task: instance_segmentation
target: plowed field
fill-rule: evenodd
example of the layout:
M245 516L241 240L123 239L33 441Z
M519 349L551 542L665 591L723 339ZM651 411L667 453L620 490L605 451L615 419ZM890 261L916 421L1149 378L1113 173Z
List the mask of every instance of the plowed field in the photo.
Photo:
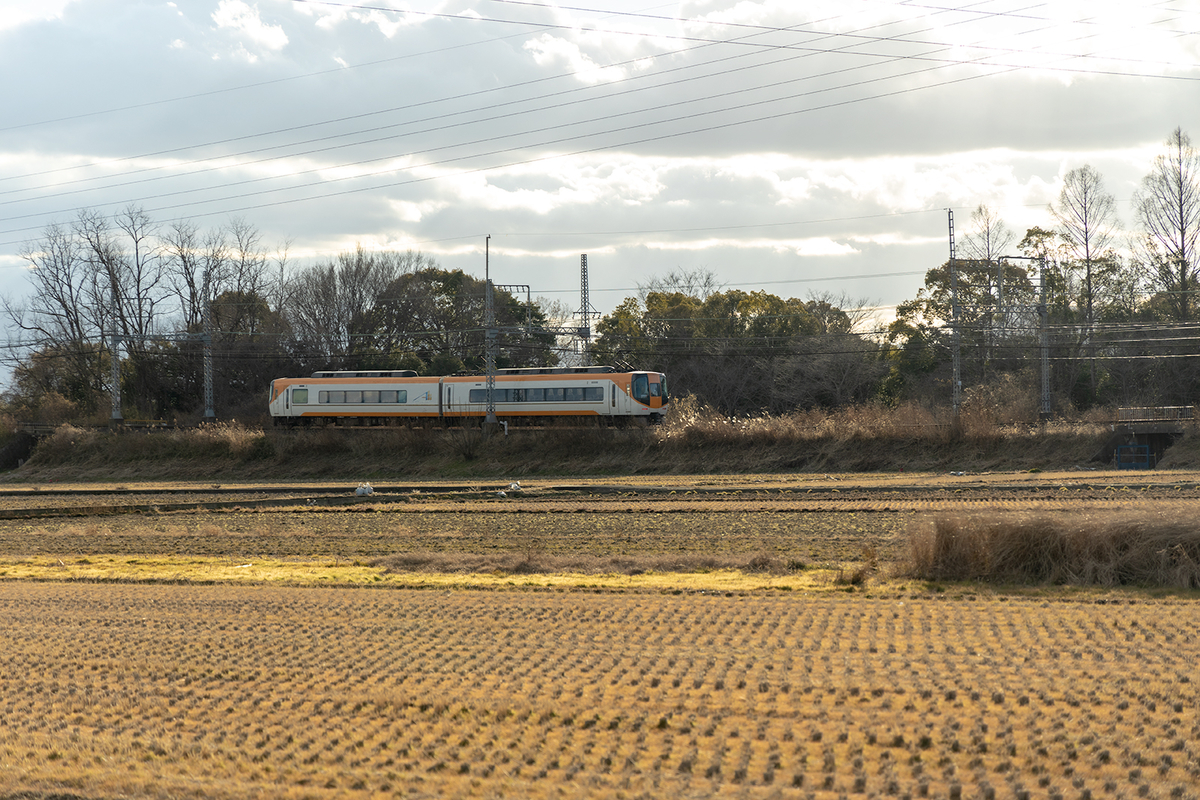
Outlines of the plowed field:
M754 597L289 589L274 587L111 586L0 583L0 785L5 791L70 792L99 797L819 797L1193 797L1200 782L1200 699L1194 667L1200 657L1200 607L1175 601L1095 604L1014 600L776 596Z
M824 480L777 479L568 485L376 487L373 496L355 497L351 487L54 487L0 494L0 798L241 797L692 797L1195 798L1200 784L1200 604L1188 595L1131 591L1029 592L884 582L853 593L809 589L789 576L751 591L719 591L694 574L681 594L667 584L508 582L499 592L469 577L423 589L301 588L258 578L258 585L95 583L76 571L118 560L127 571L157 556L226 563L220 581L261 559L361 561L409 553L475 556L509 553L606 558L716 556L740 563L761 555L808 575L877 553L884 563L904 552L907 526L931 513L1010 510L1072 515L1190 509L1200 503L1196 479L1114 476Z

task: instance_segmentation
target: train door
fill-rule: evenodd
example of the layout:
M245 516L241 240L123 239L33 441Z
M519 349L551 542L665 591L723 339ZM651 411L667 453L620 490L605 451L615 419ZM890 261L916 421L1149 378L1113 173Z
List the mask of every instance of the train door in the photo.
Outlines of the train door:
M616 396L616 406L613 412L618 416L627 417L632 414L632 406L630 376L626 375L613 379L613 390Z

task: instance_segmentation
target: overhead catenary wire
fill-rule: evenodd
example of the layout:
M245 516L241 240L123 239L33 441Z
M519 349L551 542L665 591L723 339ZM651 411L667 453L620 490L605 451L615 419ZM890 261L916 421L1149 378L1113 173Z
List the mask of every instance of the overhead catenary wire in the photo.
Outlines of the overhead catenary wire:
M139 155L84 165L77 165L21 175L0 176L0 183L19 178L34 177L64 171L100 166L105 166L127 160L135 160L172 154L189 150L225 144L343 122L418 108L428 105L439 104L475 96L480 96L565 78L580 73L565 73L498 87L494 87L447 97L433 99L365 113L345 116L329 120L292 126L260 133L228 138L207 143L159 150ZM541 95L530 98L523 98L490 105L452 112L418 120L409 120L391 125L295 142L231 154L222 154L219 158L233 158L280 148L296 146L396 127L413 125L423 122L468 114L486 110L596 90L597 86L584 86ZM685 52L693 53L702 48L738 42L744 43L751 37L774 33L795 31L799 26L782 27L752 26L754 30L743 37L715 40L707 40L700 45L687 50L667 51L650 56L656 59ZM652 73L630 75L621 79L618 83L624 83L661 77L668 74L700 68L707 68L713 65L746 57L748 54L740 53L722 58L698 63L685 65ZM920 40L922 44L938 45L938 49L922 55L891 56L880 61L847 69L806 76L801 80L809 80L834 74L877 66L899 60L907 60L923 58L931 58L931 53L942 52L953 48L949 43ZM802 53L764 64L755 64L724 71L717 74L726 77L732 73L755 68L775 66L799 58L838 53L846 49L849 45L836 48L808 48ZM588 71L610 70L619 67L625 67L644 61L645 56L595 67ZM646 88L658 89L684 82L715 77L715 75L708 74L665 83ZM821 32L818 39L861 35L861 31L836 32ZM796 49L796 45L785 45L758 43L764 49L773 50L782 49L789 50ZM100 179L98 178L80 178L74 180L50 185L53 187ZM162 166L135 170L127 174L137 174L147 171L156 171L164 169ZM943 59L946 63L956 65L973 62L958 59ZM895 37L879 37L879 41L900 41L911 42L917 40L899 39ZM337 147L345 147L371 143L378 140L370 140L366 142L353 142ZM490 117L479 120L472 120L472 123L489 122L503 117ZM290 154L284 157L292 157L324 151L319 150ZM603 99L608 100L623 93L605 95ZM448 129L443 127L421 132L436 132ZM0 192L1 195L23 190L19 189ZM756 89L770 88L771 84L753 87ZM699 100L718 98L723 95L713 95ZM611 12L615 14L630 15L630 12ZM1200 80L1186 76L1180 77L1186 80ZM319 72L304 76L319 75L328 72ZM217 158L200 159L199 163ZM644 91L643 87L630 91ZM561 108L563 104L559 103L553 107ZM864 55L860 51L852 55ZM249 165L263 162L249 162ZM920 31L936 29L932 27ZM528 110L519 113L530 113ZM243 163L237 166L248 166Z
M293 202L299 202L305 200L318 199L321 197L326 197L337 196L343 193L336 193L332 195L327 194L323 195L320 195L316 198L311 197L280 201L284 203ZM252 208L256 208L269 207L276 204L269 203L265 204L260 204L256 206L238 208L229 213L236 213L240 211L250 210ZM202 200L198 202L205 203L219 202L231 199L232 198L219 198L213 199ZM754 120L740 121L731 124L749 124L758 121L762 121L763 118L759 118ZM653 123L643 123L646 124L663 124L667 122L679 120L676 117L675 120L660 120ZM502 168L506 165L492 165L483 169L495 169ZM874 80L888 80L897 76L882 76L884 77L873 79ZM714 127L707 128L704 130L715 130L727 126L716 126ZM217 212L207 212L201 215L206 216L212 213L228 213L223 211L219 211ZM876 99L874 98L861 98L850 102L860 102L867 99ZM465 158L480 157L482 156L479 154L471 154ZM181 206L168 206L166 210L173 210ZM882 39L893 40L896 38L894 37L877 37ZM821 52L836 52L836 49L827 49ZM774 31L787 29L768 28L768 30ZM380 187L369 187L361 191L368 191L372 188L382 188ZM573 139L584 138L588 135L582 135L579 137L572 137ZM834 87L829 90L834 90L840 88L846 88L843 86L841 87ZM636 143L655 140L651 139L649 140L640 140ZM389 184L389 186L405 185L402 183L400 184ZM806 109L795 113L804 113L802 112L813 109ZM612 149L613 146L602 148L597 149ZM958 64L965 63L961 61L953 62ZM27 228L17 229L19 230L32 230ZM524 161L516 163L532 163L530 162ZM567 155L579 155L578 151L577 153ZM356 178L360 178L363 176L353 176ZM539 143L543 147L545 143ZM927 87L916 87L919 88L929 88ZM617 146L626 146L624 145L614 145ZM978 78L983 76L974 76ZM553 157L562 157L561 155ZM588 134L591 135L599 135L597 134ZM897 57L901 59L905 57ZM254 193L258 195L262 193ZM11 233L15 231L7 231Z

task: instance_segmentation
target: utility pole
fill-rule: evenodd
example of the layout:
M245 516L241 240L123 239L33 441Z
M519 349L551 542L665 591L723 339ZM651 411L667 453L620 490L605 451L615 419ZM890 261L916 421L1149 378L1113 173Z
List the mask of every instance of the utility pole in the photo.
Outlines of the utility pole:
M953 412L956 419L960 414L962 388L961 369L960 313L958 299L958 288L954 230L953 209L948 209L950 255L949 264L951 279L951 294L952 316L951 320L952 336L952 361L953 369L952 380L953 384L952 395Z
M202 326L204 401L205 407L204 420L208 423L216 423L215 410L213 380L212 326L209 275L206 270L204 277L202 289L202 300L203 304L202 319Z
M495 350L497 335L495 316L493 287L490 278L490 233L485 240L485 362L486 384L486 412L485 425L490 433L498 423L495 408L496 355Z
M1047 262L1044 253L1039 259L1039 281L1040 285L1039 310L1040 314L1041 386L1040 421L1044 423L1050 419L1052 414L1051 405L1050 381L1048 316L1046 289L1046 270Z
M118 331L118 323L119 315L117 287L114 282L112 288L112 330L110 348L111 378L111 401L112 407L110 424L113 429L123 426L122 404L120 380L121 376L120 353L121 338Z
M577 333L581 343L581 367L591 366L591 321L600 315L591 307L589 295L589 282L587 258L587 254L581 254L581 304L579 314L581 324Z

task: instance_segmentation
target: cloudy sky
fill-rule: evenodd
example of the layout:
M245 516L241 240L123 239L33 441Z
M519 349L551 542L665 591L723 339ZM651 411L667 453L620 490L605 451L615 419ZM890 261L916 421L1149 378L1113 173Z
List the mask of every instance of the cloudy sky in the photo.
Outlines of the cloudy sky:
M915 296L926 270L947 258L947 208L961 237L977 204L988 203L1014 231L1051 223L1046 210L1068 170L1089 163L1102 173L1127 226L1133 221L1129 200L1171 131L1178 126L1200 143L1200 1L856 0L609 0L571 4L510 0L380 0L364 3L287 0L0 0L0 292L18 297L29 284L18 252L51 222L69 222L82 207L114 212L133 202L161 223L185 218L211 229L239 216L258 228L272 247L289 241L292 264L305 264L356 247L419 250L481 277L488 234L492 279L578 306L580 253L588 253L593 306L605 313L649 279L676 270L709 270L724 286L800 297L826 292L885 307Z

